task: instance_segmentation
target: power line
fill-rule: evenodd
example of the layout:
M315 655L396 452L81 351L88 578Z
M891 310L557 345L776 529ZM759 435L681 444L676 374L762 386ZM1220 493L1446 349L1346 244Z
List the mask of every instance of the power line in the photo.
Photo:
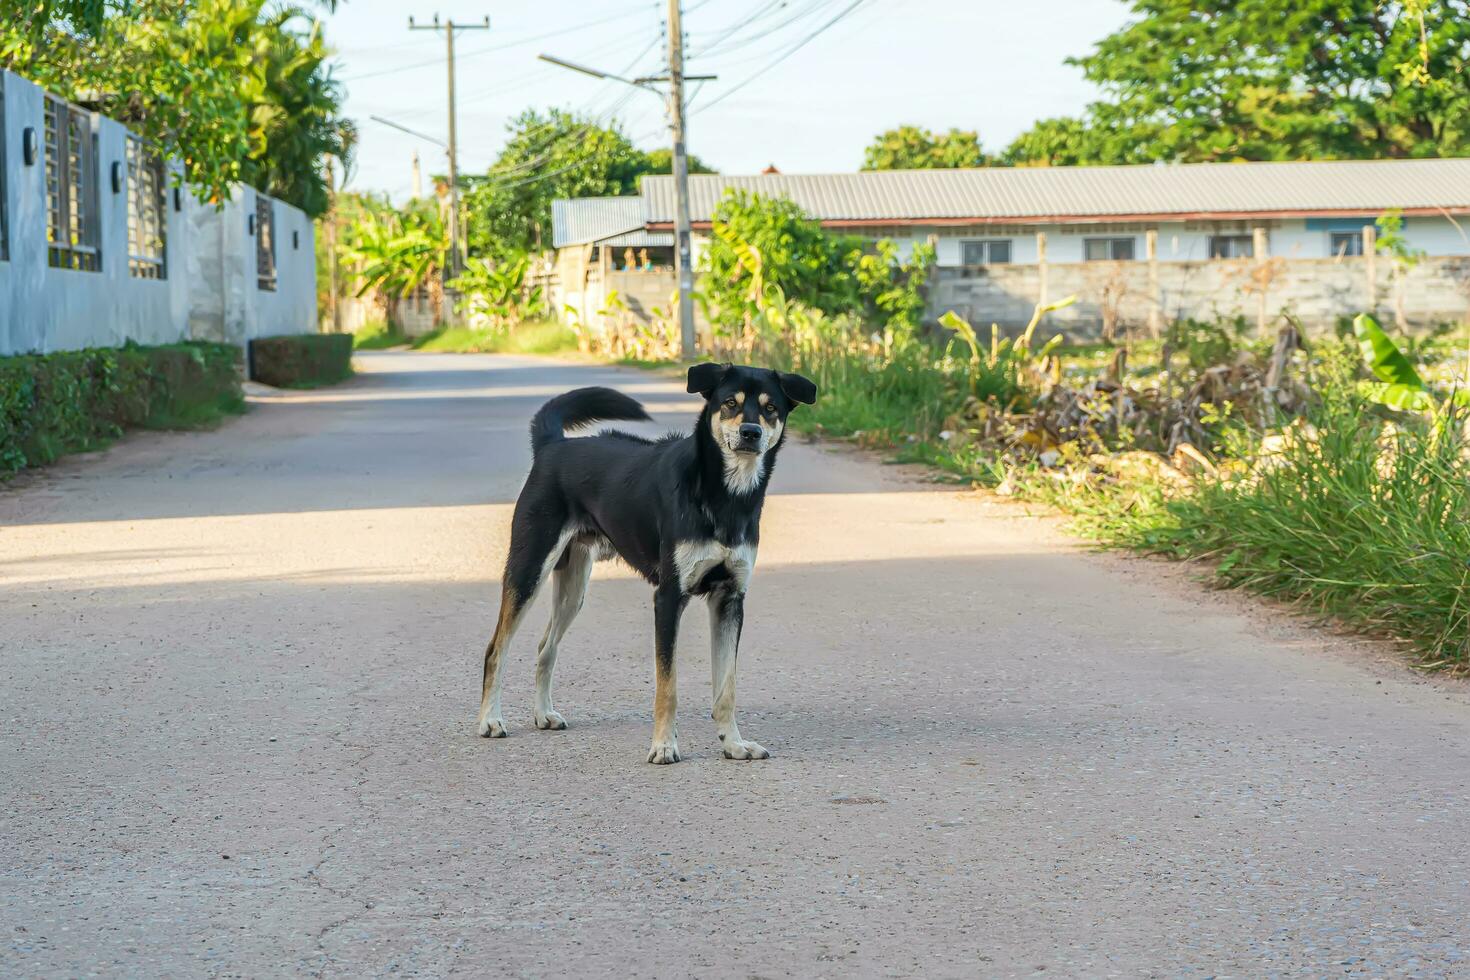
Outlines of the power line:
M718 36L696 51L691 52L691 58L701 56L740 29L749 25L786 4L789 0L769 0L766 4L747 17L737 21L719 32Z
M593 118L577 128L562 134L554 134L527 154L534 155L548 149L560 141L580 138L599 128L630 100L636 94L636 90L630 89L622 93L607 106L594 114L592 108L601 96L595 96L584 105L582 112L593 114ZM551 158L551 152L539 158L527 161L502 171L488 170L486 176L513 175L541 165ZM657 36L636 55L620 73L626 74L632 71L662 37Z
M855 0L836 15L755 72L701 107L700 112L711 108L740 90L795 53L869 0Z
M475 49L459 56L460 62L497 51L519 46L551 37L572 33L613 21L624 19L633 11L624 11L606 17L524 38L519 40ZM439 60L430 60L346 77L338 80L344 82L356 81L409 71L440 64Z
M754 34L735 38L722 48L719 43L706 46L700 53L701 57L710 57L714 55L725 55L748 47L792 25L809 17L820 14L823 10L830 7L839 0L818 0L799 9L793 15L778 23L769 26Z

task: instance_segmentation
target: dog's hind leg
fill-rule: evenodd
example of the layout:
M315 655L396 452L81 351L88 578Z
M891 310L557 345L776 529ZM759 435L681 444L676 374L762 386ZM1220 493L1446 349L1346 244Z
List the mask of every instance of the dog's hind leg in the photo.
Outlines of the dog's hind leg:
M735 716L736 674L739 641L743 623L743 594L732 589L720 589L711 593L707 599L710 616L712 647L711 653L713 714L724 757L730 759L744 760L769 758L769 752L757 743L742 739Z
M675 658L679 621L688 597L682 592L677 575L666 573L655 594L656 676L653 740L647 759L648 763L663 764L678 762L680 758L677 742L676 712L677 702Z
M593 551L584 544L573 543L567 547L564 563L558 565L552 575L553 603L551 618L538 648L534 717L536 728L552 730L566 729L566 720L554 708L552 700L552 682L559 644L582 606L593 565Z
M485 652L482 682L482 699L477 726L479 736L494 738L505 737L507 733L501 706L501 682L504 654L541 585L566 548L572 532L567 528L553 535L531 529L523 530L518 521L513 527L511 550L503 581L501 607L495 630Z

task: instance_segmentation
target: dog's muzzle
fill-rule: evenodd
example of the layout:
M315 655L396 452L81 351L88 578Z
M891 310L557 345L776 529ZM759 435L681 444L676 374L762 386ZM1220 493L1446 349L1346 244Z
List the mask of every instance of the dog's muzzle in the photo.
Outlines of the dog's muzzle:
M763 434L762 427L757 423L742 423L739 428L739 443L735 450L742 452L756 452L760 450Z

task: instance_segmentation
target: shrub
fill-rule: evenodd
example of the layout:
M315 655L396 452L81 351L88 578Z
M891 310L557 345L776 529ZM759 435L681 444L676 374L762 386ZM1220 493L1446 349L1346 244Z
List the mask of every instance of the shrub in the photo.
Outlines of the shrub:
M336 383L352 375L351 361L353 338L348 334L303 334L260 338L250 341L250 366L252 379L275 387L306 388Z
M131 427L182 428L211 424L228 414L242 412L244 404L237 367L240 350L229 345L193 342L155 347L130 346L119 349L97 349L0 358L0 476L53 461L63 454L99 448Z
M769 290L776 290L784 297L831 316L854 316L868 323L882 324L890 336L911 333L918 327L925 305L923 292L935 255L931 245L916 245L908 261L900 260L898 247L890 241L871 242L861 237L829 233L792 201L731 189L719 203L712 218L712 238L701 260L699 297L712 324L727 338L752 329Z

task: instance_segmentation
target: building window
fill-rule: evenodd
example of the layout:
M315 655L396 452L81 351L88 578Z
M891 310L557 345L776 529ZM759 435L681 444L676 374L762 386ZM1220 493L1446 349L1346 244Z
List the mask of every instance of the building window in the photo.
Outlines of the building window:
M962 264L967 266L980 265L1007 264L1011 263L1011 242L1007 240L962 241Z
M1210 257L1214 259L1251 258L1254 254L1254 246L1253 235L1213 235L1210 239Z
M98 167L95 141L88 112L49 95L45 97L44 124L48 259L49 266L86 271L100 271L98 204Z
M166 192L163 162L158 156L147 152L141 139L130 134L127 138L129 271L133 277L159 280L166 279L165 250L165 202Z
M276 250L273 216L273 201L264 195L256 194L255 225L258 290L275 291L277 287Z
M1084 238L1084 257L1086 261L1132 261L1135 256L1135 239L1131 237L1123 238Z
M1330 253L1334 258L1363 256L1363 237L1361 232L1331 232L1330 237Z

